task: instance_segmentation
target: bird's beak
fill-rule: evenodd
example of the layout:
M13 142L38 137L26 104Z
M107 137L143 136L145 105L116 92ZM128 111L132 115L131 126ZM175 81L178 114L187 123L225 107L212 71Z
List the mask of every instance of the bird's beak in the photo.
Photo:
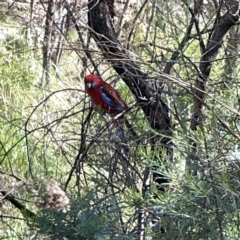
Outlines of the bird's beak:
M92 84L90 83L86 83L86 88L91 88L92 86Z

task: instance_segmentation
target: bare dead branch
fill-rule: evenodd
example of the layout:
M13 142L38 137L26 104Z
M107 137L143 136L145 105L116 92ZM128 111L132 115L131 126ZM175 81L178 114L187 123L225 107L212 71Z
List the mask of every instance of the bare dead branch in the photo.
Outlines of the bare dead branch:
M2 194L3 198L10 202L11 202L11 204L21 211L22 215L25 217L32 218L30 219L35 219L36 216L35 213L34 213L28 209L21 203L11 194L9 194L9 192L5 190L4 191L1 187L0 192Z

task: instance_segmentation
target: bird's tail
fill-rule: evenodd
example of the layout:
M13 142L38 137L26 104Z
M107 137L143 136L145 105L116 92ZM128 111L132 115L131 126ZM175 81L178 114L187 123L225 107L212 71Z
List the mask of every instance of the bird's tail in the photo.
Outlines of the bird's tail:
M126 134L124 130L124 120L123 118L123 123L119 123L119 122L118 120L117 128L117 132L119 139L120 137L121 143L121 147L123 150L125 155L128 156L129 154L130 149L129 151L128 140Z

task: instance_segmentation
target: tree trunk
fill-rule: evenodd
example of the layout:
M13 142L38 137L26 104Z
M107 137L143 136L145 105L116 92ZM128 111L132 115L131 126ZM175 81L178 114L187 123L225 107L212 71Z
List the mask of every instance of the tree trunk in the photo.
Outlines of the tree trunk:
M168 137L160 137L152 133L149 139L152 150L156 155L155 147L157 142L161 144L164 151L159 151L156 156L156 163L158 158L167 164L168 160L172 160L173 151L172 153L171 127L169 111L168 107L162 99L160 95L146 80L150 79L150 77L142 71L135 61L131 58L125 48L121 46L117 39L117 34L115 31L113 24L114 10L113 1L100 0L89 1L88 8L89 8L88 17L88 23L91 28L90 32L92 36L101 50L106 60L108 60L117 73L118 73L134 95L138 105L143 111L152 129L163 134ZM161 185L170 181L160 173L154 172L153 176L153 180L157 185L159 190L163 191L165 186ZM149 173L151 169L146 167L144 175L149 177L144 177L143 188L143 197L145 197L145 192L149 189L150 175ZM144 221L139 220L139 225L138 234L142 240L143 239L144 233ZM163 152L168 153L163 155ZM144 213L140 213L144 216Z

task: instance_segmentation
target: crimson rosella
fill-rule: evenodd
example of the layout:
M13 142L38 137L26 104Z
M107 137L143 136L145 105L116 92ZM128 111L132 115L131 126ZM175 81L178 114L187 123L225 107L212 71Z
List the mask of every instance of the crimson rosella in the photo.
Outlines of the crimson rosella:
M118 116L116 115L120 114L119 118L116 120L118 133L121 140L126 144L127 140L123 127L124 121L124 114L121 115L122 112L127 109L127 106L120 96L118 92L109 84L104 81L99 77L96 75L91 73L84 78L86 88L86 92L89 94L95 104L104 112L108 113L113 117Z

